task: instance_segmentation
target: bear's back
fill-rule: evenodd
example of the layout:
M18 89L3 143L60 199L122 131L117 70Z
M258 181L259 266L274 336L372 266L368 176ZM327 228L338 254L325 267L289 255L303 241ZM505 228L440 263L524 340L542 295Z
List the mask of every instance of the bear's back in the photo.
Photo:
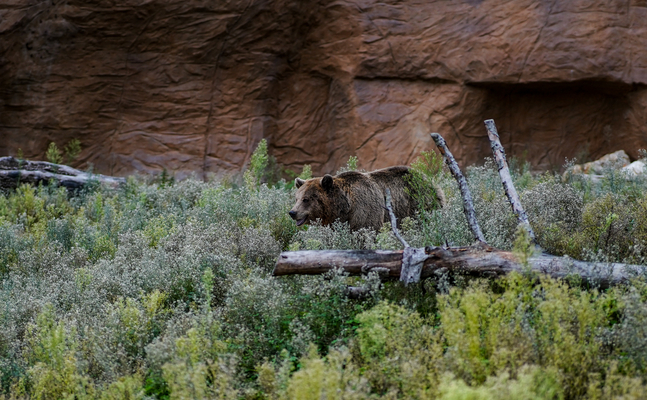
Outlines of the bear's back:
M344 185L351 186L358 184L365 184L369 180L373 181L379 184L383 187L388 187L394 184L397 185L405 181L405 177L410 173L410 168L406 166L394 166L391 167L364 173L356 171L349 171L338 174L335 178L340 179Z
M358 198L364 200L372 196L382 196L383 187L376 180L371 177L371 173L365 173L354 171L348 171L337 175L335 178L335 185L352 198Z
M406 181L406 176L410 175L410 168L406 166L393 166L368 173L367 175L376 182L383 188L392 188L399 187L404 185Z
M366 181L368 178L368 174L356 171L348 171L339 174L335 176L336 179L341 180L344 184L351 185Z
M376 196L383 200L386 188L389 188L394 196L394 201L403 201L405 196L404 189L407 185L407 177L410 172L410 168L405 166L396 166L365 173L354 171L350 171L342 173L336 176L336 182L339 188L341 189L352 197L358 197L365 200L369 194Z

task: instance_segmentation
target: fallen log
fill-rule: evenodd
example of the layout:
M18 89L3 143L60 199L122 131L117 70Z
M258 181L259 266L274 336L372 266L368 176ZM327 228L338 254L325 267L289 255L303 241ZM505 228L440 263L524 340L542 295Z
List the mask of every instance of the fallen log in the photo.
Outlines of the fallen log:
M559 279L574 277L591 286L603 289L627 282L633 277L639 274L644 274L647 270L645 266L616 263L592 263L574 260L568 257L561 257L544 254L528 259L528 266L523 266L511 252L499 250L484 244L478 244L473 246L444 248L440 247L428 247L421 249L426 255L419 278L424 279L445 273L460 274L465 276L493 278L514 272L525 273L540 273ZM281 252L273 272L273 276L295 275L311 275L322 274L340 268L350 276L365 275L374 270L384 280L396 280L400 278L402 266L403 251L367 250L320 250L311 251Z
M53 181L58 185L66 188L70 191L78 190L90 184L94 184L98 183L111 188L116 188L126 183L125 178L115 177L88 173L63 165L40 161L32 161L17 159L13 157L0 157L0 189L5 190L16 189L21 183L28 183L33 185L37 185L41 183L48 184Z

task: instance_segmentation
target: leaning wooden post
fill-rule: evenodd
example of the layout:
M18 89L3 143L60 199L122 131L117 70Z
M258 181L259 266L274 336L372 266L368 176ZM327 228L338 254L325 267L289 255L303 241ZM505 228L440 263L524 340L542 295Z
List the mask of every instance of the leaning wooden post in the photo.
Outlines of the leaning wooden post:
M463 208L469 226L476 240L486 244L484 236L477 221L474 209L472 197L467 182L460 169L455 159L446 144L446 143L441 135L437 133L432 133L431 136L443 156L450 171L458 183L463 201Z
M484 121L488 134L493 154L498 167L499 174L502 181L503 187L507 197L519 222L524 225L529 234L532 241L535 242L535 236L525 211L521 203L511 177L508 165L506 160L504 148L501 144L499 136L493 119L489 119Z

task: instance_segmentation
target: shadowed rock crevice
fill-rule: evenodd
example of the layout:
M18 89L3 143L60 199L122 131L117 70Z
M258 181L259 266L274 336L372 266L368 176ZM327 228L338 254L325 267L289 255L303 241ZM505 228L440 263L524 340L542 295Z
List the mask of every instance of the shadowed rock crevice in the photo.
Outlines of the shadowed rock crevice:
M625 149L634 160L638 157L638 149L645 146L644 136L627 123L626 116L640 112L633 103L630 96L645 94L643 85L629 85L621 82L586 81L560 83L542 82L518 85L479 85L486 90L485 113L495 119L499 125L502 142L510 153L531 161L536 169L559 169L564 163L566 158L588 159L597 155Z

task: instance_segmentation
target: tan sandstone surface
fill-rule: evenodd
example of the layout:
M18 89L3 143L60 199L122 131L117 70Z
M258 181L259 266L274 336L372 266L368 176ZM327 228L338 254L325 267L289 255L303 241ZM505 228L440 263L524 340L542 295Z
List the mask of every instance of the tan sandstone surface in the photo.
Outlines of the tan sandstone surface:
M312 164L315 174L333 172L352 155L358 155L361 168L370 169L411 162L421 151L435 148L428 133L441 132L462 165L480 162L490 151L482 120L494 117L508 153L524 157L539 169L559 167L568 158L587 154L592 159L623 148L633 160L647 143L647 0L504 1L500 0L429 1L177 0L66 0L11 0L0 3L0 155L15 155L20 147L27 158L42 159L51 140L61 146L76 137L84 146L76 167L92 165L103 174L156 173L165 168L181 177L195 170L199 176L236 172L245 166L261 137L268 139L271 154L281 163L297 171L304 164Z

